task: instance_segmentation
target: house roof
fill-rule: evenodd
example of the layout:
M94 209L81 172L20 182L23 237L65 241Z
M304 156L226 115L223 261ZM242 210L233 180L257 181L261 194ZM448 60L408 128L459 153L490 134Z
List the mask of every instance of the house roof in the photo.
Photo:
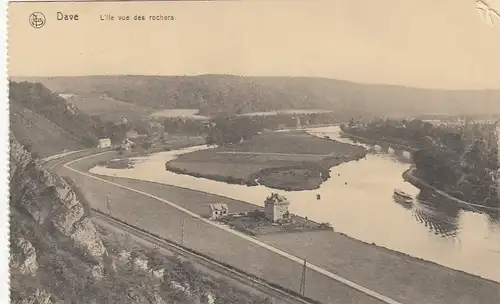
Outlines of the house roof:
M270 193L272 194L268 197L267 197L265 202L267 203L271 203L275 205L288 205L291 203L286 199L287 198L276 193Z
M227 212L228 208L226 204L217 203L215 204L210 204L210 208L211 210L215 210L219 211L226 210Z

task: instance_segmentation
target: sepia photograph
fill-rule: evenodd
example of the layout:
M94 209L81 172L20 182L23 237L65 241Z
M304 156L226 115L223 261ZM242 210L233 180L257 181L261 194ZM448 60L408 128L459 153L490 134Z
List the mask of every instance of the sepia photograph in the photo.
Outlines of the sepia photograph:
M155 1L9 2L8 7L9 200L9 299L14 304L120 304L124 303L155 304L500 304L500 0L343 0L235 1Z

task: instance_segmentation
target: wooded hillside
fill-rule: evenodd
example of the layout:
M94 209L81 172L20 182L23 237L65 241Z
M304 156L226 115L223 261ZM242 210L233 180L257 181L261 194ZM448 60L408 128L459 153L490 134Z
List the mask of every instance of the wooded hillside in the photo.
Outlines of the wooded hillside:
M292 77L245 77L225 75L175 76L128 76L93 76L71 77L27 78L22 80L39 81L55 92L92 96L105 95L112 98L134 104L158 109L171 108L189 108L200 109L203 115L212 115L220 112L239 113L287 109L323 109L341 111L348 113L368 113L376 115L408 115L445 113L450 114L483 114L500 113L500 90L442 90L410 88L398 86L361 84L331 79Z

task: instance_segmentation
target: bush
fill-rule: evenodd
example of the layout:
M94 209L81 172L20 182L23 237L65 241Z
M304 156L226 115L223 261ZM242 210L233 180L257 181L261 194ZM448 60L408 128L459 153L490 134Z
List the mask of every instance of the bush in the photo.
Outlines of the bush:
M253 210L255 211L251 211L246 214L251 217L256 219L260 219L265 218L265 213L259 210Z

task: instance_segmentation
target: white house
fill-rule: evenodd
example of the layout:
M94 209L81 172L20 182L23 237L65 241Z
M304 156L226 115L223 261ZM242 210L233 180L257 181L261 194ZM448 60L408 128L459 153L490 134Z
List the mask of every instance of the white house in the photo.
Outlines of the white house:
M216 204L211 204L209 205L210 209L210 218L212 219L216 219L222 216L224 216L228 214L228 208L226 204L222 204L218 203Z
M267 197L264 203L264 211L266 218L274 222L282 220L286 220L290 218L290 214L288 208L290 204L287 199L283 196L281 196L276 193L271 193L270 197Z
M103 138L98 140L98 147L101 148L107 148L111 147L111 142L110 138Z

